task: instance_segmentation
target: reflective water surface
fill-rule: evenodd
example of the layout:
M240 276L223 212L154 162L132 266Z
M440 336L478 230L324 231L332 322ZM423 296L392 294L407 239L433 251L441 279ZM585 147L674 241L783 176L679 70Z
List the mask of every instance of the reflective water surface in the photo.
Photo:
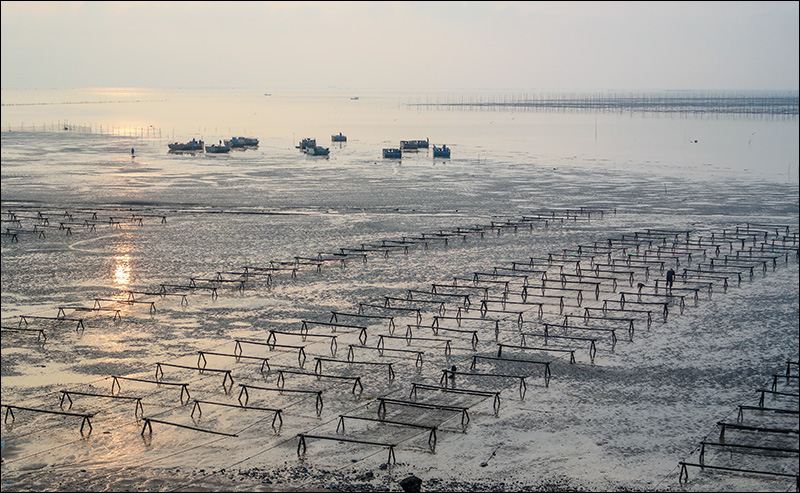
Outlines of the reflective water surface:
M463 323L480 334L475 348L468 333L449 332L454 352L446 355L442 342L385 338L386 348L424 351L421 367L408 352L376 354L379 336L445 337L430 328L439 305L425 305L421 322L412 314L396 314L394 329L383 319L340 318L342 327L317 326L309 332L338 337L338 350L328 338L298 337L305 321L331 322L332 312L357 313L361 304L377 304L459 278L650 228L690 232L695 239L748 223L798 227L798 125L796 120L542 112L428 110L404 104L422 96L333 90L317 94L282 94L240 90L78 89L58 91L3 91L1 180L3 227L34 231L2 239L2 404L92 414L92 432L80 433L81 418L17 410L3 429L3 491L76 490L254 490L264 488L324 488L343 477L362 477L361 487L398 489L397 481L413 472L426 480L425 489L458 489L455 480L511 489L559 484L591 490L678 489L676 465L716 430L714 423L754 397L751 391L797 356L798 268L796 255L724 292L718 284L713 295L680 312L673 298L671 315L612 347L603 339L594 363L581 346L575 364L555 356L551 385L544 387L539 370L528 369L528 395L520 399L516 380L458 381L460 387L502 392L502 411L495 417L490 400L462 394L437 401L469 407L471 422L465 431L448 412L429 410L395 416L441 427L435 454L428 450L427 431L348 422L348 436L396 442L397 465L381 469L388 452L384 448L309 439L307 456L297 458L298 433L335 436L339 415L376 416L379 396L406 400L412 382L438 385L444 368L469 369L474 355L497 356L498 343L520 345L520 333L543 330L531 308L521 329L512 314L502 316L497 336L492 320ZM290 373L282 375L287 388L324 391L324 406L318 415L313 396L252 390L248 406L282 410L283 425L275 428L273 412L239 408L241 385L276 387L280 370L313 372L318 360L325 374L363 378L364 393L353 394L353 384ZM168 152L167 143L200 138L211 144L235 136L258 137L259 147L218 155ZM758 478L710 479L692 472L691 488L784 491L787 484ZM370 249L382 242L481 226L485 233L379 253ZM581 209L595 211L589 220L538 222L530 227L493 229L491 224L542 212ZM380 150L405 140L426 139L452 148L451 159L434 159L426 149L383 160ZM295 146L306 136L331 149L328 158L303 155ZM279 347L239 345L247 359L237 359L237 341L266 341L270 330L296 333L278 336ZM352 345L357 362L393 363L394 379L381 364L362 368L344 362ZM544 322L563 323L563 314L555 303L546 307ZM484 373L519 371L481 362ZM638 281L650 285L664 274L655 269ZM65 390L105 396L73 395L71 407L62 400ZM34 332L7 332L5 328L44 329L44 341ZM343 248L366 254L336 261ZM207 372L198 371L199 351L206 352ZM145 434L137 397L153 431ZM602 295L617 304L620 295L609 288ZM329 141L339 131L348 137L346 144ZM231 370L231 384L214 370ZM307 260L328 258L321 267ZM584 306L567 307L582 316ZM498 284L490 296L503 296Z

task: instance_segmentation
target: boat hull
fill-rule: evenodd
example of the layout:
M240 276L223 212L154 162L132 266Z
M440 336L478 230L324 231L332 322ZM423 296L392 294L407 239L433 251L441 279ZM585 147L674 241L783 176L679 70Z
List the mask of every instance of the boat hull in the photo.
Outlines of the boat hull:
M383 149L383 157L386 158L401 158L402 154L400 149Z
M227 146L212 145L210 146L206 146L205 151L208 153L228 153L231 151L231 147Z
M233 148L254 147L258 146L259 142L260 141L256 138L234 137L224 141L225 145Z
M309 148L315 147L316 145L316 140L314 139L308 138L304 138L297 147L298 148L303 151L304 151Z
M184 143L177 142L168 144L169 149L175 151L198 151L204 149L204 143L202 140L198 141L194 140Z
M304 149L305 153L309 155L320 156L329 155L329 149L324 147L318 146L311 147L307 147Z

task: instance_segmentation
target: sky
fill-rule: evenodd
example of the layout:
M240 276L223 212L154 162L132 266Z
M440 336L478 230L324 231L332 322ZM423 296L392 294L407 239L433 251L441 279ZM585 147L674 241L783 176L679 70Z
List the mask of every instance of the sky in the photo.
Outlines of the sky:
M42 2L2 1L2 31L0 85L4 88L125 87L303 89L340 88L344 89L553 90L799 90L800 2L270 2Z

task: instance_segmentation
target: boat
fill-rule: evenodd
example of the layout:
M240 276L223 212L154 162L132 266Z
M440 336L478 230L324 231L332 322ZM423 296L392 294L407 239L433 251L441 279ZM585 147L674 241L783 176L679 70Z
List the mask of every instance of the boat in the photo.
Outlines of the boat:
M304 150L305 153L309 155L329 155L329 148L313 145L315 146L307 146Z
M352 100L359 100L359 97L357 96L349 98Z
M190 142L182 143L176 142L168 144L169 149L173 151L195 151L202 150L204 146L204 142L201 140L197 140L193 138Z
M258 138L238 137L231 137L233 138L224 141L225 145L232 148L253 147L258 146L259 142Z
M449 158L450 156L450 148L449 148L445 145L441 146L443 147L438 147L434 145L433 148L433 156L436 157L440 157Z
M428 139L424 140L404 140L400 141L400 149L409 151L418 149L423 148L427 149L429 147L429 143Z
M332 142L346 142L348 137L344 136L341 132L337 135L332 135L331 138Z
M316 140L311 138L304 138L297 147L298 148L304 151L307 148L316 146Z
M386 158L401 158L402 154L401 155L401 150L398 148L384 148L383 151L383 157Z
M219 145L213 144L209 146L205 146L205 152L208 153L227 153L231 151L231 147L227 145Z

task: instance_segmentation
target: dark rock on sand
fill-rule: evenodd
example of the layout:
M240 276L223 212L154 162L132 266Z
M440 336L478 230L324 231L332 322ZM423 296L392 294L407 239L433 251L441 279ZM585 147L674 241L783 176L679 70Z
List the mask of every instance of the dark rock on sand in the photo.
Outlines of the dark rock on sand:
M421 491L422 480L412 474L398 482L404 491L408 493L417 493Z

